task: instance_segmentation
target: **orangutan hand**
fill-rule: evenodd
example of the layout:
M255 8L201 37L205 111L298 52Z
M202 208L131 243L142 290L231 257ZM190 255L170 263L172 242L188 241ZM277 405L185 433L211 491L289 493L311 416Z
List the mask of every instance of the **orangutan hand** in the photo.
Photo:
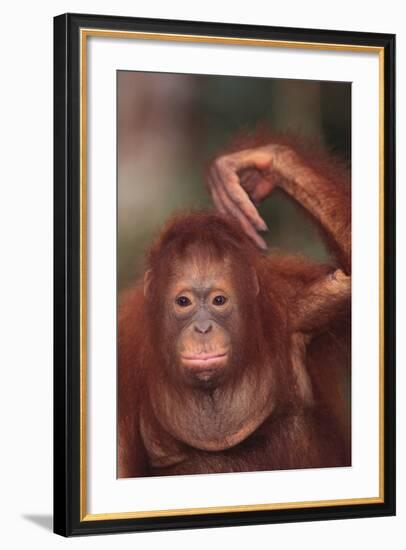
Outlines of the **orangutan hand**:
M259 235L257 231L267 231L268 227L258 212L256 206L271 193L274 187L270 174L272 162L272 149L268 146L248 149L218 157L210 166L207 183L216 209L225 214L230 215L237 219L248 236L259 248L265 250L267 246L263 238Z

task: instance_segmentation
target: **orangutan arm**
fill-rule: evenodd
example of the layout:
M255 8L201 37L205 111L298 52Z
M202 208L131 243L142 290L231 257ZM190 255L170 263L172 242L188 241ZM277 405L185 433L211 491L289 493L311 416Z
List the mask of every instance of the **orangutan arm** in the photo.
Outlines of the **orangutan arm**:
M351 198L348 183L335 177L333 170L326 170L326 159L318 163L314 153L311 163L301 153L288 145L275 142L265 145L220 156L211 165L208 176L208 185L216 208L224 213L230 214L238 219L248 236L262 249L266 248L265 242L257 232L267 230L265 222L260 216L255 206L270 194L276 186L280 188L307 211L319 226L340 267L348 276L351 272ZM330 165L334 166L333 159Z

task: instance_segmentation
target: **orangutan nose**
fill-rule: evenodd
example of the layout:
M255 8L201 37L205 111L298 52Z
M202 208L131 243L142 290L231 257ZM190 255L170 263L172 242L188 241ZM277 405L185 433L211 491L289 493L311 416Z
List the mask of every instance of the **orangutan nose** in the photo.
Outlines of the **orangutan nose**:
M205 334L209 333L212 329L212 324L210 320L206 320L208 321L203 321L195 322L194 326L194 330L199 333L201 334Z

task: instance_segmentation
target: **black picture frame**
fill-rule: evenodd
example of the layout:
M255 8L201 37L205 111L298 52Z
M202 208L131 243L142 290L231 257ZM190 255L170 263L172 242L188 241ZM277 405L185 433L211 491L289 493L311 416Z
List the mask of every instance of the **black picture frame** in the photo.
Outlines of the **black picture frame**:
M245 525L286 522L387 516L395 514L395 35L385 34L270 27L94 15L64 14L54 18L54 532L64 536L141 531ZM384 309L383 314L384 326L383 417L384 439L383 444L384 474L383 497L381 502L282 509L192 514L163 517L87 520L81 513L81 408L80 285L80 184L80 32L83 28L213 37L224 37L272 40L300 43L349 45L381 48L384 62L383 86L384 102L383 154L384 202L383 206L384 254Z

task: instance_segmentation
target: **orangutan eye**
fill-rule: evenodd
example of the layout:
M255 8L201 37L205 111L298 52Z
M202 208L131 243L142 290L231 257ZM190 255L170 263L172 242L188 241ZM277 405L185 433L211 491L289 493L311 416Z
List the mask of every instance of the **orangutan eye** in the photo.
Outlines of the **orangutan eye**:
M212 303L217 306L221 306L225 304L227 300L225 296L221 295L218 295L214 297Z
M176 303L180 306L183 307L187 307L191 305L191 300L185 296L181 296L176 299Z

